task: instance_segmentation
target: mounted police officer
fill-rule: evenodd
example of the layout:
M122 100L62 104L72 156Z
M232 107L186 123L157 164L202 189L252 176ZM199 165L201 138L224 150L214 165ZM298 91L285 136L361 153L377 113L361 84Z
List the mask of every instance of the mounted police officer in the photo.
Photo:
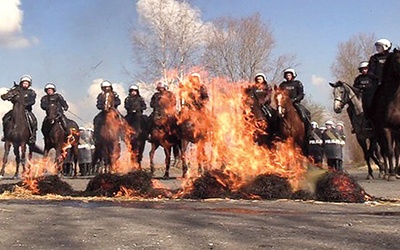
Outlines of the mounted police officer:
M256 132L254 135L256 142L260 145L266 144L270 146L277 130L276 125L277 118L277 114L275 110L270 106L272 97L272 88L267 82L265 74L261 73L257 73L254 78L254 83L243 90L247 99L244 100L246 106L250 106L250 113L254 118L256 123L256 127L260 129L260 133ZM267 131L264 129L265 125L267 125Z
M186 106L190 109L194 109L201 110L209 100L208 92L206 87L201 80L201 77L199 73L193 73L189 76L188 81L188 83L180 85L181 89L181 104L182 106Z
M69 134L66 118L63 111L67 111L69 107L67 103L61 94L57 93L56 92L56 86L52 83L48 83L47 85L46 83L44 90L46 94L46 95L41 98L41 100L40 107L44 110L46 111L46 116L43 121L43 126L47 120L48 116L49 108L52 105L56 105L57 109L57 117L59 120L66 134Z
M317 122L313 121L311 123L311 130L310 134L308 138L309 146L308 151L309 155L314 161L314 163L318 166L322 166L324 153L322 145L323 144L322 137L322 130L319 129L319 126Z
M143 97L140 95L139 88L137 85L131 85L129 88L129 93L127 97L125 98L124 102L124 106L128 114L133 113L143 114L143 112L147 107Z
M153 94L152 98L151 96L150 107L154 109L151 115L153 117L155 114L160 115L174 116L176 113L176 98L174 94L170 91L168 90L168 86L165 82L161 81L157 82L156 87L157 92Z
M35 116L32 112L32 107L35 103L36 99L36 94L34 90L30 88L32 84L32 77L28 75L23 75L20 79L19 85L21 86L21 91L19 95L24 97L23 104L25 107L25 111L29 125L30 133L30 137L28 143L30 145L34 145L36 141L37 121ZM2 119L3 121L3 132L5 132L5 129L11 121L12 111L8 111ZM14 103L17 102L16 98L10 101ZM3 136L2 141L6 140Z
M379 83L382 79L382 74L383 66L389 53L392 46L392 43L387 39L383 38L376 41L374 45L376 49L377 53L371 56L369 60L368 69L368 74L372 75L374 77L379 79Z
M104 114L106 95L107 93L115 95L114 96L114 107L117 111L117 108L121 103L119 96L113 89L112 83L110 81L104 80L101 84L101 88L102 92L98 94L97 99L96 107L100 110L100 113L95 116L93 121L94 125L94 130L96 134L98 130L95 128L98 128L100 122L105 119L105 114Z
M355 79L354 82L353 86L361 92L362 96L362 101L364 114L367 119L369 116L369 112L374 94L378 86L379 82L379 78L374 74L369 74L369 63L365 61L364 61L359 64L359 68L358 69L360 73Z
M330 120L328 120L325 124L326 128L323 133L322 136L324 152L327 162L328 168L332 170L341 171L341 164L343 156L342 147L342 146L339 134L337 132L334 127L334 122Z
M304 89L303 85L301 81L294 79L298 76L297 75L294 69L290 68L284 70L283 74L285 79L279 86L282 89L286 90L288 93L292 101L294 106L299 114L305 125L305 128L307 136L310 134L311 126L310 120L311 116L310 111L309 111L300 103L304 98Z

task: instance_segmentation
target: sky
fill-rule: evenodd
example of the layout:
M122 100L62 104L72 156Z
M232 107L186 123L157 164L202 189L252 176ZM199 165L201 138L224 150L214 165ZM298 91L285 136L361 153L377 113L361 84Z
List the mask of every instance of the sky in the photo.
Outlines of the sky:
M133 49L130 41L132 30L137 21L136 1L120 0L116 1L106 0L73 0L63 1L41 0L0 0L0 92L4 93L21 75L28 74L33 77L33 87L38 95L34 111L40 123L44 115L38 104L44 94L43 88L47 82L54 82L57 86L57 91L62 94L71 106L68 116L82 125L89 125L96 114L95 99L100 90L99 85L103 78L115 83L115 87L122 99L126 97L126 90L134 81L131 76L137 66L133 60ZM377 38L386 38L392 41L395 46L400 45L400 17L399 13L400 1L396 0L371 1L351 0L338 0L334 1L320 0L282 0L278 1L258 0L192 0L191 5L200 9L203 21L210 21L221 16L244 17L259 12L263 20L271 26L276 43L274 55L295 54L299 64L296 68L298 79L303 82L306 94L315 102L331 108L331 89L327 83L334 80L330 68L336 57L338 44L360 33L374 33ZM9 102L0 101L0 116L12 107ZM153 87L147 89L150 96ZM120 111L125 112L121 106Z

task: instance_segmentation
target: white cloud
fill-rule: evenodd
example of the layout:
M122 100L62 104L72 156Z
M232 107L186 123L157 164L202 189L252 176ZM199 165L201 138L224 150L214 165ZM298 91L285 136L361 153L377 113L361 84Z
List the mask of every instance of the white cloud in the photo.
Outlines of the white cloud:
M312 75L311 78L311 83L314 85L319 86L324 84L328 81L323 77L317 76L316 75Z
M0 46L10 48L18 48L27 47L33 45L38 44L39 40L34 37L29 39L24 37L22 33L23 12L20 8L20 0L0 0Z

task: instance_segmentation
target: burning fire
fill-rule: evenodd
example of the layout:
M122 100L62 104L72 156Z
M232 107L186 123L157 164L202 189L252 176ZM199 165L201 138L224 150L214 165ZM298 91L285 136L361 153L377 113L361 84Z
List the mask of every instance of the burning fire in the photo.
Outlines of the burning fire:
M274 174L280 177L287 178L295 191L298 187L299 183L307 169L308 159L302 155L300 149L293 146L293 141L281 142L276 144L276 149L269 149L266 147L258 146L254 141L253 135L256 130L260 130L260 125L253 120L245 119L244 114L250 114L250 108L242 105L244 98L243 87L246 87L246 83L229 83L222 79L213 79L213 81L206 85L209 91L210 97L210 101L207 105L207 112L197 112L193 111L187 115L194 121L195 134L198 135L204 134L207 130L206 153L200 157L192 157L197 154L188 154L188 161L200 163L206 160L210 169L220 169L231 177L232 185L231 189L235 190L241 187L245 183L257 176L263 174ZM184 193L190 192L193 184L193 179L189 178L184 181L183 185ZM183 87L192 90L197 87L185 80ZM180 91L181 98L185 99L190 91L184 92ZM196 171L191 171L189 177L197 177L198 175ZM219 180L222 185L226 185L226 180ZM269 126L266 124L261 124L261 127ZM210 160L206 158L210 155Z

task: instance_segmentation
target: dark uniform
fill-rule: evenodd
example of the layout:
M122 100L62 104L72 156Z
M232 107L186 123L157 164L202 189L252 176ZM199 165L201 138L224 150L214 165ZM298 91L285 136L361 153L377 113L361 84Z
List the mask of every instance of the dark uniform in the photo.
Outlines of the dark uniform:
M25 106L25 110L30 130L30 136L28 144L30 145L35 144L36 140L37 122L37 120L35 116L32 112L32 107L35 103L36 99L36 94L34 90L29 88L26 89L21 87L20 94L16 96L11 100L10 100L13 104L19 101L19 96L20 96L23 96L22 104ZM8 128L11 121L12 110L11 112L11 110L5 114L2 119L3 123L3 132L5 133L6 128ZM3 97L2 98L4 101Z
M124 102L124 106L128 114L131 113L136 113L143 114L143 111L146 110L147 106L145 102L143 97L139 95L139 93L136 95L129 95L125 98Z
M343 148L345 144L346 140L346 136L345 135L343 127L342 129L336 129L336 131L338 135L339 143L341 147L341 152L342 158L338 160L338 170L342 171L343 169ZM338 125L337 126L338 128Z
M304 88L302 83L298 80L292 80L290 81L285 81L281 83L279 87L287 91L292 101L294 106L300 115L305 125L306 130L308 135L309 135L311 128L310 120L311 118L311 113L300 103L304 98Z
M323 161L324 152L323 145L322 134L323 132L318 128L314 128L316 129L312 129L308 138L309 146L308 150L309 156L313 159L315 164L318 165L322 165Z
M190 109L195 109L199 110L203 108L208 100L209 100L208 92L206 87L203 83L199 86L194 86L187 95L187 97L183 101L182 105L186 106Z
M364 113L365 116L368 117L368 112L370 109L372 102L373 97L379 83L379 81L378 77L372 74L360 74L355 78L353 86L359 90L361 92L362 96L362 101Z
M383 53L377 53L371 56L369 60L368 69L368 74L372 76L373 78L377 78L379 82L382 80L382 73L384 64L389 53L388 51L384 51Z
M327 164L330 170L341 170L341 162L343 158L342 146L337 131L333 128L326 128L322 135L324 153L327 160Z
M156 114L161 115L175 115L176 103L176 97L171 91L165 90L162 92L157 92L151 97L150 106L153 110L153 111L152 115Z
M97 97L97 101L96 105L97 109L101 110L94 118L93 122L94 126L94 132L97 133L99 132L97 128L98 128L99 122L100 122L105 119L105 115L103 109L104 111L105 105L106 94L103 90ZM114 96L114 108L117 109L117 108L121 103L121 101L118 94L114 91L112 91L112 92Z
M46 116L43 122L43 124L46 122L49 110L50 105L52 105L52 104L57 106L57 113L59 118L61 122L61 124L66 134L68 134L68 130L66 118L63 111L67 111L69 107L67 103L61 94L57 93L55 93L50 95L48 94L42 97L41 100L40 107L44 110L46 111Z

